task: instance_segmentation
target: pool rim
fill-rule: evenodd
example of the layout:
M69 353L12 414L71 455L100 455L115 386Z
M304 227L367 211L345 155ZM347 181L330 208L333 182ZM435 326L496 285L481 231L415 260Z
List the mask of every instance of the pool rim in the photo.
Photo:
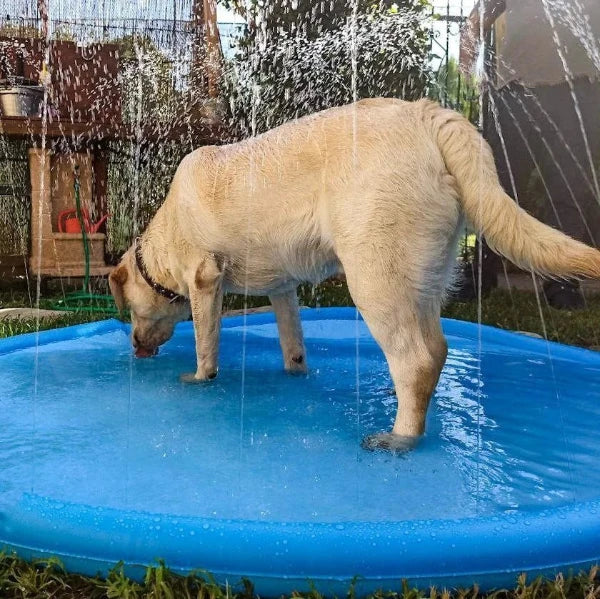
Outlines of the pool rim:
M160 557L176 572L185 573L202 565L219 579L248 576L262 595L290 591L306 580L319 581L327 592L343 593L355 575L361 575L360 587L366 592L380 587L396 589L403 578L416 586L478 584L482 590L513 585L519 572L547 575L570 568L588 568L600 561L600 490L599 499L546 509L530 509L484 517L443 520L407 520L380 522L284 522L173 516L58 502L26 493L11 517L0 512L0 545L22 556L57 555L71 570L94 575L99 568L105 575L110 565L124 559L135 576L136 564L150 564ZM465 334L465 330L485 343L544 352L550 357L600 365L598 353L477 324L443 319L445 335ZM0 339L0 355L41 345L121 330L128 332L130 325L111 319ZM301 311L302 320L336 320L355 321L358 316L354 308L325 308ZM223 328L275 323L273 313L223 317ZM123 555L113 555L109 550L124 529L145 540L144 547L128 547ZM188 534L186 547L182 549L179 528ZM228 568L215 559L215 555L227 556ZM164 523L158 532L154 529L157 517ZM260 554L270 554L269 568ZM105 528L98 530L99 514ZM284 564L295 563L292 573ZM57 518L39 517L51 513ZM192 327L191 321L179 326Z

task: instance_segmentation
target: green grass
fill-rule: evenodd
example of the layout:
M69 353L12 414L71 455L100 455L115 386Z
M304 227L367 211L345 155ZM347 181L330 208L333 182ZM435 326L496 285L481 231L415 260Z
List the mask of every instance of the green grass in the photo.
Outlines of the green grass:
M101 314L88 312L74 313L65 311L64 315L53 318L40 318L38 323L38 318L0 319L0 338L43 330L96 321L107 317ZM0 308L36 307L35 299L31 299L25 291L0 291ZM40 298L39 309L51 309L53 302L60 298L56 296L45 298Z
M481 307L481 322L503 329L532 332L557 342L586 347L600 347L600 296L593 296L586 299L587 309L571 311L554 309L547 306L545 299L541 294L539 305L534 293L518 291L510 292L496 289L488 297L483 299ZM478 309L477 302L452 302L443 311L443 316L466 321L478 322Z
M497 289L481 301L481 322L504 329L532 332L563 343L585 347L600 347L600 296L587 297L587 308L579 311L556 310L547 306L544 297L540 295L540 307L534 293L518 291L506 291ZM326 282L318 286L304 285L299 288L300 304L311 307L354 306L345 284L335 280ZM57 319L41 318L39 325L40 330L98 320L108 316L97 313L67 313ZM478 322L478 302L451 302L443 310L443 316L456 319ZM36 319L0 321L0 337L35 331L37 327ZM223 309L229 310L269 305L268 298L248 297L246 301L242 295L226 295ZM28 296L22 292L0 292L0 307L31 306ZM50 308L59 297L40 298L40 308Z
M107 317L97 313L83 313L65 313L64 316L59 316L55 318L39 318L39 324L36 318L24 318L5 320L0 320L0 338L21 334L28 333L56 328L97 321Z
M87 577L66 572L58 560L54 559L27 562L10 555L0 553L0 598L5 599L190 599L253 599L257 597L250 580L244 579L234 586L224 587L218 585L208 572L198 571L187 576L179 576L172 573L164 563L148 568L143 582L133 581L124 574L122 564L117 564L107 578ZM597 567L588 572L565 578L561 575L552 580L536 579L528 582L523 575L516 580L514 589L500 589L487 594L480 593L477 587L456 590L432 589L421 591L411 588L405 582L400 589L379 591L368 596L369 599L501 599L598 599L600 595L600 580ZM291 597L311 599L322 599L322 595L314 589L306 593L293 593ZM355 599L357 595L354 584L350 586L346 595L347 599Z

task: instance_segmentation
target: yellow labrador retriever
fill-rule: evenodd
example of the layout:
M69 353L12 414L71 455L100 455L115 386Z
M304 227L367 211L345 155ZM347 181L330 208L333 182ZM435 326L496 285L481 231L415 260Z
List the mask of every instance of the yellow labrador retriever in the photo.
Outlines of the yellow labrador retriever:
M464 213L492 247L519 266L559 277L600 276L600 253L537 221L521 209L501 188L489 146L463 116L425 100L412 103L391 99L371 99L299 119L250 140L227 146L199 148L182 159L166 199L145 232L110 275L110 286L118 306L130 305L132 320L132 340L137 356L151 356L170 337L176 322L193 316L197 358L197 371L182 376L183 381L198 382L216 377L222 295L225 291L269 296L276 315L286 370L305 372L306 360L296 295L298 282L317 282L337 272L345 272L352 297L387 359L399 403L392 432L369 438L370 447L402 448L423 433L427 408L446 358L447 347L440 325L440 310L445 290L451 282Z

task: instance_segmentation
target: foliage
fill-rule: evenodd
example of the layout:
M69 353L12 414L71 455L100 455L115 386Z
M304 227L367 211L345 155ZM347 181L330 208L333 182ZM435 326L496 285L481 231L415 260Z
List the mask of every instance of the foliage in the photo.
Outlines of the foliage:
M119 75L121 91L123 122L134 125L140 137L134 141L118 141L111 144L108 183L108 211L111 216L108 222L107 252L112 255L120 254L130 245L135 235L142 231L164 200L177 165L189 149L182 144L149 142L145 137L148 128L169 127L176 115L181 116L186 102L183 92L177 87L177 65L147 36L133 34L116 40L120 47L120 66Z
M541 336L547 334L548 340L569 344L600 349L600 296L593 296L586 299L586 309L572 311L555 309L547 305L539 283L540 299L539 305L534 293L513 290L509 291L498 289L492 291L489 296L482 301L482 323L504 329L531 332ZM442 311L445 317L477 322L477 302L452 302Z
M76 42L77 38L75 33L71 27L67 24L59 24L54 30L52 34L52 39L59 41L65 41Z
M586 347L600 349L600 296L587 297L586 309L574 311L559 310L549 307L541 294L539 306L535 294L523 291L495 289L481 303L482 323L504 329L532 332L543 336L545 329L549 340ZM354 306L346 285L341 279L333 279L316 286L306 284L299 287L299 297L301 305L311 307ZM463 302L451 301L443 310L442 316L467 321L478 322L478 306L476 301ZM40 330L91 321L101 319L102 315L86 313L74 314L66 313L56 319L42 318L39 322ZM36 331L38 324L35 318L14 320L0 320L0 338L16 334ZM244 297L240 295L231 294L224 296L224 311L269 305L268 297ZM0 307L32 305L26 294L0 292ZM40 300L40 308L51 307L53 302L60 298L55 297Z
M121 254L130 246L135 236L144 230L146 226L165 199L177 166L185 154L191 149L181 142L166 142L138 144L134 142L115 142L111 144L108 183L108 211L110 215L107 242L107 252L115 257Z
M429 36L425 21L427 2L420 0L381 1L355 0L334 0L314 3L307 0L279 0L272 2L253 0L244 11L249 24L245 34L238 41L238 52L224 75L224 95L229 98L232 125L242 137L258 133L292 119L333 106L345 104L362 97L388 96L415 99L423 95L429 76L428 56Z
M30 25L26 25L18 23L5 22L0 28L0 37L25 38L34 39L43 37L41 29ZM51 38L52 40L63 41L76 41L76 37L71 27L67 24L61 24L54 29Z
M233 586L219 586L209 572L197 571L185 576L176 575L160 560L157 565L148 567L143 582L136 582L125 575L123 563L118 563L105 579L98 576L88 577L66 572L59 560L55 558L27 562L12 555L0 552L0 596L5 599L169 599L258 599L250 580L243 579ZM577 599L597 599L600 595L600 581L598 577L598 568L594 567L590 571L565 578L561 573L553 579L538 578L529 582L525 575L518 576L514 590L499 589L485 595L475 586L469 589L441 590L434 588L424 591L413 588L405 580L398 590L380 590L367 595L367 599L480 599ZM290 596L294 599L326 599L315 587L306 592L295 592ZM347 595L348 599L355 599L358 580L350 585Z
M6 139L0 145L0 255L25 255L29 244L30 201L29 196L29 174L27 157L28 145L28 140Z
M430 91L429 96L441 103L460 112L473 123L478 123L480 110L479 103L479 87L476 76L470 75L466 76L460 72L458 62L454 57L450 57L447 63L443 63L435 75Z
M171 120L181 104L181 95L176 88L175 83L174 64L155 44L149 37L137 34L131 34L116 41L120 48L120 65L119 74L122 97L122 110L123 122L134 124Z
M37 38L41 37L41 33L38 28L16 22L6 22L0 26L0 37L6 37L15 38L19 37L32 38Z

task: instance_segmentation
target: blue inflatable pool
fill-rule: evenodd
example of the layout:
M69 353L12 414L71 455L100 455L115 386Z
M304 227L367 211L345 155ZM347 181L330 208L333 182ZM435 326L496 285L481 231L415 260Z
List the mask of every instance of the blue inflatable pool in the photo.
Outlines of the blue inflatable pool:
M354 576L359 576L358 590L399 589L402 578L419 587L477 585L485 589L514 584L519 572L535 575L587 568L600 560L600 357L595 353L461 322L443 322L451 351L429 412L427 435L413 452L400 456L360 449L363 436L390 428L396 403L383 355L352 308L302 311L310 374L301 378L284 374L274 319L270 313L255 316L224 318L219 377L209 384L189 386L178 382L178 373L192 370L195 360L192 323L183 323L155 359L132 359L127 326L115 320L6 339L0 343L0 464L0 546L26 557L57 555L69 569L87 574L104 573L122 559L133 576L160 557L177 573L203 567L231 585L248 576L263 597L307 589L312 581L322 592L343 595Z

